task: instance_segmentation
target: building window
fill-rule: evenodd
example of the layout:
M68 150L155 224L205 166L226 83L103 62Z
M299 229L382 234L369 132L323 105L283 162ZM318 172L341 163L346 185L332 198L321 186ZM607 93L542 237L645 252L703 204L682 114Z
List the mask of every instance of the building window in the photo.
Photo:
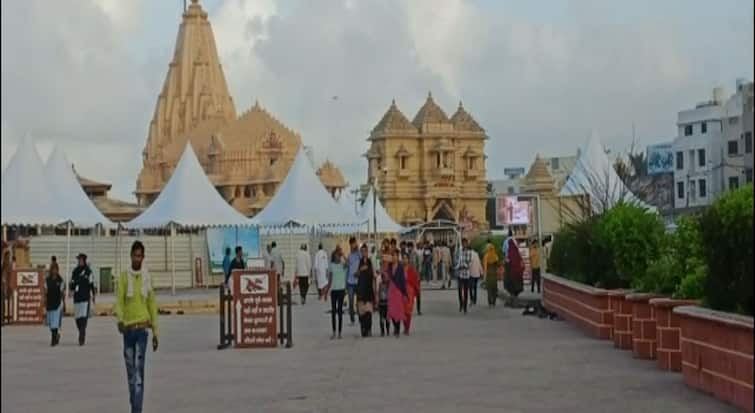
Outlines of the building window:
M701 167L705 167L706 163L706 154L705 149L698 149L698 165Z
M739 177L733 176L731 177L729 177L729 189L732 190L739 188Z
M752 132L745 132L744 136L745 144L745 153L749 154L752 153Z
M252 193L252 189L251 185L246 185L244 188L244 197L247 198L251 198Z
M560 162L559 158L552 158L551 161L551 169L554 171L558 170L560 166Z
M441 155L439 151L436 155L436 166L439 170L441 167Z
M705 198L707 195L707 183L705 179L701 179L700 181L699 179L699 195L701 198Z
M513 195L515 194L515 190L514 187L509 186L507 189L507 194L509 195Z
M469 158L468 159L468 168L469 170L473 170L476 169L476 157L471 157Z
M684 199L685 195L684 190L684 182L677 182L677 198L680 199Z
M236 186L235 189L234 197L236 198L240 198L241 194L241 190L240 187Z
M693 125L686 125L684 128L684 136L691 136L693 133Z
M400 157L400 168L401 170L405 170L406 168L406 160L407 160L405 156L401 156L403 157Z
M728 155L737 155L738 153L738 141L734 140L736 141L729 141L728 144Z
M707 124L706 122L702 122L701 125L701 132L702 134L706 134L707 132Z
M676 153L676 168L677 170L681 170L684 169L684 158L683 153L684 152L680 151Z
M729 123L730 125L734 125L738 124L739 118L737 117L730 117L729 119Z
M745 180L748 184L753 182L753 170L748 168L748 169L745 170Z

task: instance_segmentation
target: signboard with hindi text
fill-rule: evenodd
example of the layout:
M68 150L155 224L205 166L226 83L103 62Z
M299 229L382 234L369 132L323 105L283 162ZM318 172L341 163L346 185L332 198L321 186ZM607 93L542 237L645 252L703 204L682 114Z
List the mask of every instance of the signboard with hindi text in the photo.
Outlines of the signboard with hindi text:
M234 270L232 274L233 312L233 328L236 348L277 347L277 315L278 283L275 274L262 268L256 269Z
M30 269L15 269L13 275L13 301L14 313L13 323L18 324L43 324L45 315L44 298L44 276L42 270Z

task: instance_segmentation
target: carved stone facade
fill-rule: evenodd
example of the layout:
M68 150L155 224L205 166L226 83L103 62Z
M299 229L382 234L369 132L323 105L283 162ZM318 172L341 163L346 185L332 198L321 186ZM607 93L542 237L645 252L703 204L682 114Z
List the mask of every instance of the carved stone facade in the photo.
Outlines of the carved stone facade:
M488 227L485 217L486 190L485 142L487 138L484 130L464 108L461 103L450 119L429 95L425 103L410 123L394 102L372 131L368 141L372 144L365 155L368 160L368 185L376 178L381 201L392 218L403 225L407 225L439 219L445 219L480 228Z
M249 110L237 117L233 100L229 93L217 52L214 38L207 14L196 0L192 0L191 4L183 15L172 60L149 127L147 140L143 153L143 167L138 176L136 194L140 206L145 207L154 201L172 174L187 141L191 143L206 173L223 197L236 209L247 216L253 215L265 206L285 177L301 144L301 136L286 127L257 103Z

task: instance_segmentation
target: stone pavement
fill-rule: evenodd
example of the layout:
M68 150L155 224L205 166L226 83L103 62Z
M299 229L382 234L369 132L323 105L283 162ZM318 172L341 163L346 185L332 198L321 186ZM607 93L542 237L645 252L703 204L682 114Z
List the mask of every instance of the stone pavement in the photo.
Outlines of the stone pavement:
M145 412L390 412L699 412L703 413L736 411L709 396L685 387L680 374L660 372L653 362L634 360L629 352L616 351L609 343L587 338L568 323L520 316L520 310L476 307L467 315L458 314L455 290L449 291L426 291L423 295L423 316L415 317L412 336L359 339L357 327L344 326L344 339L330 342L329 305L313 301L294 307L294 348L288 349L216 351L218 328L216 316L202 315L162 316L160 351L147 354ZM4 413L128 412L128 397L120 338L111 317L94 317L86 347L75 346L75 328L71 319L66 318L60 347L49 348L49 332L43 327L2 327L2 395L0 405Z

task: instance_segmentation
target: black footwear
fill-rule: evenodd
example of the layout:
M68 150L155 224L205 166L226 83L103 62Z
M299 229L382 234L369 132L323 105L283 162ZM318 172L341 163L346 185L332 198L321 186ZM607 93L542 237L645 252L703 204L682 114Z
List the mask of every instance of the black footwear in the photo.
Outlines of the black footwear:
M81 334L79 336L78 342L80 346L83 346L85 343L85 335Z

